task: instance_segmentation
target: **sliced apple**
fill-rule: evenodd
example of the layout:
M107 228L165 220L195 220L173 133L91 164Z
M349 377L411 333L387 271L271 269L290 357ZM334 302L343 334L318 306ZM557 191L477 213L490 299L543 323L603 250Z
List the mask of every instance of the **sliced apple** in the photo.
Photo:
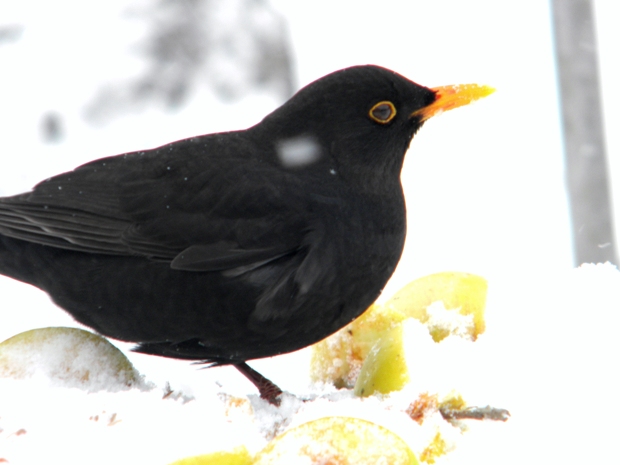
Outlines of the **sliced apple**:
M339 388L353 388L357 382L356 392L366 395L372 392L400 389L408 376L404 357L395 359L393 354L403 354L402 337L395 328L407 318L415 318L426 325L435 342L439 342L449 335L457 335L474 341L485 330L484 311L486 301L487 283L485 279L473 274L457 272L442 272L418 279L406 286L384 305L374 304L360 317L333 335L314 345L312 351L310 375L314 381L330 383ZM366 368L362 368L374 346L378 349L367 363ZM365 378L358 382L358 377L363 370ZM369 383L378 383L376 388L371 388ZM382 363L390 363L383 368Z
M423 277L412 282L396 293L385 305L391 311L401 313L407 316L416 318L427 326L435 342L439 342L450 334L454 334L474 340L485 331L484 313L487 291L487 281L483 278L473 274L458 272L442 272ZM444 306L435 305L440 301Z
M373 347L385 332L392 328L405 318L401 311L388 309L380 305L374 304L363 315L333 335L314 345L312 349L310 376L314 381L330 383L339 388L353 388L360 372L362 365Z
M311 465L345 465L352 464L361 465L383 463L393 465L419 465L417 458L408 446L398 435L383 427L365 420L348 417L326 417L294 427L272 440L255 458L253 465L274 465L300 463Z
M0 343L0 377L22 379L40 375L47 377L55 386L76 387L89 391L125 389L139 381L140 376L122 352L115 347L105 338L81 329L61 327L51 327L30 330L14 336Z
M393 391L401 390L409 380L403 341L403 329L401 324L384 331L371 349L362 366L354 388L354 394L364 397L377 393L386 394Z

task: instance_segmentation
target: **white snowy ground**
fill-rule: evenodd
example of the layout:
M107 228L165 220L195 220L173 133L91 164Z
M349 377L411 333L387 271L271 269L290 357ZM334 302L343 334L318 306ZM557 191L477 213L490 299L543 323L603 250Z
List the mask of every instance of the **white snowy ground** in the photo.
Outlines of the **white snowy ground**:
M151 384L150 390L87 393L76 388L50 387L45 380L31 381L0 380L0 457L12 464L63 463L167 464L182 457L245 446L253 453L261 449L275 432L324 416L345 415L369 420L393 430L418 452L434 430L421 428L401 412L422 391L446 393L455 388L471 405L503 407L512 413L507 423L468 421L469 430L463 434L446 424L442 433L456 442L456 450L436 462L445 464L616 463L619 406L616 400L620 387L617 368L620 272L610 265L584 265L578 269L552 274L544 281L525 276L511 281L490 280L487 310L487 332L474 343L451 338L437 345L418 331L410 331L407 358L413 381L404 390L389 397L354 398L350 392L338 392L308 384L306 351L252 364L296 396L306 398L318 395L316 401L304 403L287 394L279 410L264 403L233 369L199 371L184 363L129 354L130 358ZM249 398L254 413L245 406L231 409L221 393ZM175 395L162 399L168 381Z
M460 438L456 450L437 463L614 463L618 461L617 344L620 273L609 265L588 265L572 270L547 2L531 0L510 4L491 1L388 1L381 2L318 0L303 8L287 0L271 1L289 20L301 85L332 71L353 64L374 63L389 67L425 85L477 82L496 86L497 93L479 103L431 120L413 141L403 174L409 217L408 243L400 266L385 292L387 297L412 279L438 271L455 270L477 273L488 278L487 332L467 350L457 343L429 347L408 357L410 368L432 365L408 389L456 389L472 404L507 408L513 416L506 423L470 422L470 431ZM287 397L280 412L266 407L255 397L253 387L231 368L199 370L187 363L132 354L121 345L153 390L87 394L76 389L46 387L38 382L0 381L0 458L12 464L59 463L136 463L165 464L185 456L230 448L243 442L252 452L261 448L274 424L296 424L325 415L344 414L379 421L413 444L417 441L401 415L383 409L402 400L352 399L343 393L301 405ZM153 146L195 134L246 127L256 122L276 105L269 96L252 96L225 108L205 92L175 115L152 110L93 129L80 120L81 104L95 82L120 75L116 54L100 47L95 55L80 54L80 46L96 43L98 37L133 33L106 23L120 7L116 2L90 3L87 10L69 0L49 2L5 1L0 6L1 24L30 20L19 47L0 46L0 190L3 195L21 192L46 177L98 157ZM0 340L34 327L73 325L73 321L34 288L0 278ZM321 392L307 377L308 350L251 364L287 391L303 398ZM611 57L613 4L596 1L601 30L602 67L608 125L617 112L617 91L611 85L616 67ZM62 109L69 137L61 144L40 144L37 123L41 112ZM220 393L250 397L256 416L238 411L225 418ZM83 28L73 19L76 13L101 18L101 28ZM608 130L611 168L618 171L617 138ZM161 400L167 383L184 397ZM450 355L462 361L437 369Z

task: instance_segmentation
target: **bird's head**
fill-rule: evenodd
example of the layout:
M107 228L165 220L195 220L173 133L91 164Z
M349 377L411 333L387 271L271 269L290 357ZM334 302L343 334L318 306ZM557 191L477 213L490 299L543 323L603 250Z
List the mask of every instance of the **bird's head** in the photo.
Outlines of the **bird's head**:
M335 173L354 182L383 182L389 179L398 182L404 155L413 136L426 120L437 114L469 103L492 93L492 88L475 84L429 88L417 84L390 70L376 66L356 66L332 73L304 87L287 102L268 116L257 126L274 145L277 162L286 169Z

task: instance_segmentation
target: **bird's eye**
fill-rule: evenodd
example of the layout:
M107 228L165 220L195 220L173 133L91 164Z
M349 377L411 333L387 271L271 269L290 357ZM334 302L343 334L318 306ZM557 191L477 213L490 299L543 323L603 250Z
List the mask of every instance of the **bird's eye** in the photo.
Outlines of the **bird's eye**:
M390 122L396 115L396 109L393 103L389 101L381 101L372 107L369 112L369 117L374 121L381 124L386 124Z

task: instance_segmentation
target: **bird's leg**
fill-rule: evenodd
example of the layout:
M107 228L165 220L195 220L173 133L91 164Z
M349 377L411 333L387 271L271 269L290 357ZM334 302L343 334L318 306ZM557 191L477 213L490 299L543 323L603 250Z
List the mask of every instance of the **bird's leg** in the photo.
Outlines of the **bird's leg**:
M258 388L261 398L267 400L271 405L279 406L281 401L279 397L282 393L282 391L279 387L249 366L244 362L240 362L233 365L248 379Z

